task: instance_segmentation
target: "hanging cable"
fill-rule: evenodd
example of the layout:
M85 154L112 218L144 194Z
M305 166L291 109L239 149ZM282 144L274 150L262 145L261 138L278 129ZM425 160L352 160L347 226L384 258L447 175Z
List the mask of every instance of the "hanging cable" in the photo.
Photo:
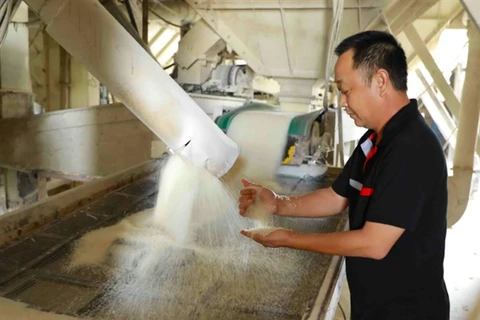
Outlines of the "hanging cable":
M182 26L169 21L162 17L160 15L150 8L149 11L158 18L169 25L179 28L182 28Z

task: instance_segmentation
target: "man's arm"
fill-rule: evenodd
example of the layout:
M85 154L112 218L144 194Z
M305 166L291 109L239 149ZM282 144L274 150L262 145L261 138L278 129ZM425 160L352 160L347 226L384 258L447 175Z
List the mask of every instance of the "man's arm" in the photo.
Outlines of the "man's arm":
M371 258L380 260L385 257L404 231L404 229L384 224L367 222L363 229L349 231L321 234L309 234L293 233L285 245L291 248L318 252L323 254Z
M385 257L404 231L404 229L389 225L370 222L367 222L363 228L358 230L320 234L308 234L298 233L288 230L277 230L265 236L258 234L253 235L243 230L242 234L248 237L267 247L285 247L302 250L312 251L324 254L354 257L361 257L377 259L379 260Z
M391 153L379 174L378 180L366 214L366 221L363 229L325 234L301 234L286 230L275 231L266 236L254 235L242 232L245 236L250 236L256 241L267 247L288 247L303 250L315 251L326 254L381 259L386 256L405 230L414 230L427 198L434 190L437 180L442 179L446 174L443 159L432 159L427 156L417 157L422 151L411 150L407 153L402 148Z
M322 189L300 196L278 196L277 203L277 209L276 214L282 216L305 217L324 217L342 213L348 206L348 199L337 194L332 187Z

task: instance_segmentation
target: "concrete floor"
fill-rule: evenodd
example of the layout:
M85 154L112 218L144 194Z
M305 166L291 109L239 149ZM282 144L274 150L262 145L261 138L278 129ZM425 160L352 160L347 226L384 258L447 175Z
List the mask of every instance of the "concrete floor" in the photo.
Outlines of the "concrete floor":
M448 231L445 264L445 277L451 300L451 320L480 320L480 194L477 194L470 202L464 215L459 222Z
M445 279L449 291L451 304L451 320L480 320L480 194L477 193L471 200L463 217L455 226L448 230L447 239L445 263ZM333 320L341 320L350 319L350 310L348 285L344 283L340 299L340 304L345 313L345 318L340 308L337 308L336 314Z

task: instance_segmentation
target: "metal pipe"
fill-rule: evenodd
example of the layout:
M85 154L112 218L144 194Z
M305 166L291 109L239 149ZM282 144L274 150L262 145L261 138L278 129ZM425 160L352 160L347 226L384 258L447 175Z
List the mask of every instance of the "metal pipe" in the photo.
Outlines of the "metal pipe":
M129 17L131 23L134 28L137 32L138 34L138 28L136 22L131 5L129 0L124 0L124 3L126 7Z
M480 34L473 23L470 20L468 28L469 45L467 65L459 115L459 119L456 148L453 163L453 176L449 180L449 196L448 219L448 225L451 226L457 222L462 216L467 206L470 196L472 177L474 166L475 149L477 141L480 109L480 82L477 73L480 68L480 61L478 58L480 55Z
M30 8L40 16L47 26L46 31L91 73L109 89L121 101L172 150L183 155L199 167L204 167L219 177L226 173L232 167L239 155L238 145L227 137L194 101L129 34L108 12L97 0L25 0Z

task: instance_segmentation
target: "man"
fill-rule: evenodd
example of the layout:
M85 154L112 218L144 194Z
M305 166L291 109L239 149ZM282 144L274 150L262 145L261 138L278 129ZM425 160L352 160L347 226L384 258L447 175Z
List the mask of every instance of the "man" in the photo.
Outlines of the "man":
M279 229L265 236L241 231L247 236L267 247L287 247L346 257L347 278L351 294L351 319L386 320L396 319L415 320L438 320L449 319L449 299L443 276L443 266L446 230L447 186L447 169L441 145L420 114L415 100L410 100L407 95L407 65L404 51L394 37L387 33L376 31L367 31L352 36L342 41L335 50L338 57L335 67L335 80L341 93L340 104L357 125L368 129L333 185L306 195L286 198L278 196L268 189L261 189L259 196L273 214L301 217L323 217L342 213L348 206L350 231L321 234L303 234ZM255 197L255 190L246 188L241 191L239 209L243 216ZM244 180L244 184L247 188L251 184Z

